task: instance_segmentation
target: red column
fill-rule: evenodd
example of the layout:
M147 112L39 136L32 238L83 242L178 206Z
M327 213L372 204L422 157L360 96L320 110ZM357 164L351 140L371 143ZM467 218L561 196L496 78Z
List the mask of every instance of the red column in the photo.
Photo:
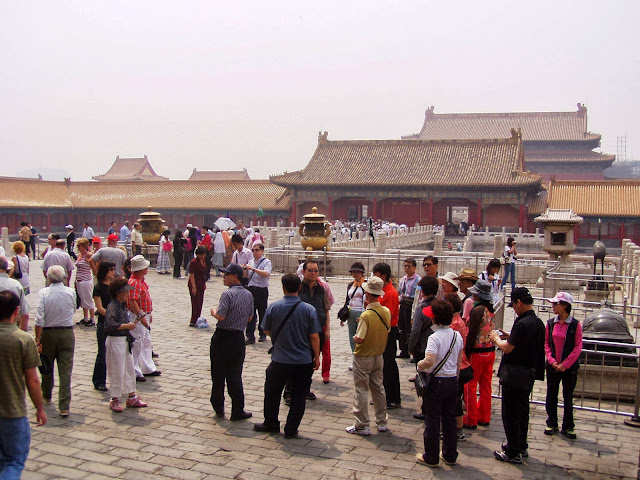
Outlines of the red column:
M428 220L430 225L433 225L434 221L434 205L433 198L431 197L429 198L428 213Z
M332 198L330 195L328 198L328 206L327 219L330 221L334 220L333 219L333 205Z
M293 201L291 206L291 210L289 219L290 223L294 223L294 227L297 223L297 205L296 201Z
M480 228L482 224L483 220L481 199L482 198L478 197L477 202L477 227Z
M377 197L374 197L373 199L372 210L370 217L371 217L375 220L378 218L378 214L377 210L378 206L377 201Z
M525 206L524 204L520 204L519 208L519 228L523 228L523 232L524 232L525 226Z
M619 229L619 239L620 245L622 245L622 241L624 237L625 239L625 226L624 222L622 222Z
M49 212L47 215L47 232L50 233L51 231L51 215Z

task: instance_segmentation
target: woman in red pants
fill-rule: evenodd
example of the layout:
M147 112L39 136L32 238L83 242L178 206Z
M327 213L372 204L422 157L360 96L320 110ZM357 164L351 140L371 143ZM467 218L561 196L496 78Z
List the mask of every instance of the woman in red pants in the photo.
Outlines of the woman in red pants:
M466 414L463 419L464 428L476 429L478 425L485 426L489 425L491 418L491 382L495 357L495 347L489 338L490 332L495 328L491 289L491 284L485 280L480 279L468 291L473 294L474 307L471 312L469 320L469 330L465 347L465 354L470 361L473 371L473 378L465 385L465 394ZM478 404L477 395L478 384L480 393L480 400Z

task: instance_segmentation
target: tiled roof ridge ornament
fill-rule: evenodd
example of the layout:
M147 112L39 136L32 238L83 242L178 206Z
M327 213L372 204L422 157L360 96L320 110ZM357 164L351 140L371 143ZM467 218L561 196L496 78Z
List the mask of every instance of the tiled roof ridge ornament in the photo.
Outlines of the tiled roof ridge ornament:
M323 131L325 132L319 131L318 136L318 143L320 144L324 144L328 143L328 131Z
M584 104L580 103L577 103L577 105L578 111L577 109L578 116L585 116L587 112L587 108Z
M434 111L434 107L432 104L425 112L425 119L429 119L434 117L435 116Z
M519 126L518 128L511 128L510 133L511 131L511 140L515 142L519 141L517 140L522 140L522 130Z

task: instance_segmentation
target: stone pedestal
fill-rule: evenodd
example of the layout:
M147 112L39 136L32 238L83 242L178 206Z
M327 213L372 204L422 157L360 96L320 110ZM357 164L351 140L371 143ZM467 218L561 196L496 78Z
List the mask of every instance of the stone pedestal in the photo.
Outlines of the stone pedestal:
M11 244L9 240L9 236L8 227L2 227L1 232L2 235L1 240L1 246L5 249L5 253L8 257L12 255Z
M443 246L444 234L441 232L439 232L435 234L434 239L434 256L438 257L442 255L443 253Z

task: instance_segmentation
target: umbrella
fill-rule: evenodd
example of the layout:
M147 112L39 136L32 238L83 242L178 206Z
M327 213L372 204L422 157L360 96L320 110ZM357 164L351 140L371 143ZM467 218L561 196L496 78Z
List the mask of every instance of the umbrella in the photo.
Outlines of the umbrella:
M225 231L231 228L232 228L236 227L236 223L231 220L230 218L226 217L219 217L214 223L214 225L218 227L221 231Z

